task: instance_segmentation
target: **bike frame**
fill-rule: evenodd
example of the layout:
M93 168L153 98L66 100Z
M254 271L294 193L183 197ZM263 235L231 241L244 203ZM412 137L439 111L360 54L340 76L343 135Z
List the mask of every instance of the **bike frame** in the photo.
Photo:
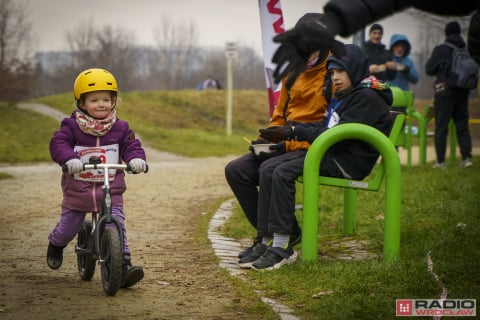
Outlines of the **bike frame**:
M99 262L103 262L103 257L100 257L100 241L103 231L107 224L114 223L119 234L121 247L123 250L124 240L123 231L121 223L112 215L111 194L111 189L109 181L109 169L129 170L128 165L122 164L94 163L92 164L83 164L84 170L98 169L102 169L104 173L103 190L102 212L100 212L100 217L97 221L96 213L92 212L92 232L94 235L95 252L98 254Z
M115 164L101 163L101 159L91 159L89 164L83 164L83 170L101 169L104 173L102 211L100 212L91 212L92 216L92 228L91 235L94 240L93 247L84 249L76 247L76 253L83 255L92 255L99 263L104 261L102 256L100 258L100 241L103 231L107 224L114 224L119 234L121 247L123 250L124 240L123 231L121 223L112 215L111 194L111 189L109 179L109 169L114 169L127 171L131 170L128 164ZM62 171L67 172L69 169L64 166ZM101 216L98 218L98 213Z

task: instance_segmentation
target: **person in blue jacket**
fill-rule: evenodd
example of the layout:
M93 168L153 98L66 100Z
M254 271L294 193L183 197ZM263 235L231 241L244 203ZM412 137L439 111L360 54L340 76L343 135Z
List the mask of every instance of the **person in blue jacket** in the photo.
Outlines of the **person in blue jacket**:
M414 84L418 82L419 76L412 59L409 57L411 49L411 45L408 39L405 35L401 34L395 34L391 36L390 43L390 50L393 55L393 60L396 65L397 72L395 78L389 81L392 86L396 86L404 90L409 90L409 85L410 83Z

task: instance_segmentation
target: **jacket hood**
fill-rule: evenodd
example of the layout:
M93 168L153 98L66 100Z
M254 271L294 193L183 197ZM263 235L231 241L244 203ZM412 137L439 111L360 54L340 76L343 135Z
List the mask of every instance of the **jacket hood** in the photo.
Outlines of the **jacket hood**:
M340 58L333 55L328 58L327 63L327 68L329 63L335 63L341 66L345 70L346 70L350 78L353 88L357 85L365 78L369 76L368 58L361 48L359 46L352 44L345 44L345 55Z
M466 44L464 40L460 34L451 34L446 37L446 42L448 42L460 48L462 48L466 46Z
M408 56L410 53L411 49L411 45L408 39L405 35L399 34L395 34L391 36L390 43L390 51L394 52L393 51L393 49L394 45L400 42L404 42L406 44L406 48L404 56Z

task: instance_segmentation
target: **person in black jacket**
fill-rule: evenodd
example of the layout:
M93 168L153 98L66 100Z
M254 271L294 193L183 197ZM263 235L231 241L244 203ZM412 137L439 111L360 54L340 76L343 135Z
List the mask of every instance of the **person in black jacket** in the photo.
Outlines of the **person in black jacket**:
M316 50L325 51L329 49L335 54L342 56L342 47L337 45L333 38L337 35L347 37L371 23L411 7L430 13L446 16L465 16L473 13L470 23L468 34L468 48L472 57L480 64L480 0L462 0L458 1L444 0L330 0L324 7L324 14L318 19L294 28L276 36L273 40L280 44L272 59L276 66L273 76L278 83L284 75L289 74L295 75L301 72L305 67L308 56Z
M379 24L373 24L369 30L369 40L365 42L364 51L369 59L369 69L370 75L374 75L378 79L384 81L393 80L396 75L396 65L393 61L393 53L389 50L386 49L385 45L381 42L383 35L383 26Z
M435 87L434 105L435 123L435 135L434 135L436 155L437 160L433 167L437 168L441 168L445 167L445 159L448 130L448 125L451 118L454 122L459 146L462 157L461 167L472 167L472 145L468 122L469 117L468 110L468 100L470 89L460 88L455 86L449 71L452 61L453 48L445 44L440 44L434 48L429 59L426 64L425 69L427 75L436 76ZM445 32L446 38L445 42L457 47L464 48L466 45L461 35L461 28L458 22L452 21L445 26Z
M345 46L345 54L341 59L331 55L327 61L327 69L336 88L336 92L329 105L326 117L323 121L319 122L276 127L261 131L261 136L267 140L290 139L312 142L321 134L335 125L346 123L361 123L372 126L386 134L390 125L390 118L389 113L392 100L392 93L387 83L378 80L373 76L369 77L368 58L359 46L350 44ZM278 194L277 199L282 199L277 203L272 203L268 215L258 218L257 228L273 235L273 241L265 253L252 264L252 268L271 270L289 264L294 261L297 255L289 242L294 220L294 203L287 203L291 197L281 192L289 189L284 187L285 184L296 184L289 178L290 170L284 170L280 167L273 172L273 194ZM325 154L321 161L320 168L320 175L341 178L356 179L361 180L369 174L379 157L378 151L367 143L356 140L344 140L332 146ZM300 158L294 161L298 170L303 171L304 159Z

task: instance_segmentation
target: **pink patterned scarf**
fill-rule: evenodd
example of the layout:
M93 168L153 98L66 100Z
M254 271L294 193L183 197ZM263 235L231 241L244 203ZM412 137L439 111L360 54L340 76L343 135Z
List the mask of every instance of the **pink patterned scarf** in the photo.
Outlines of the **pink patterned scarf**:
M103 119L96 119L90 116L83 113L79 110L76 110L76 121L82 131L87 134L95 136L102 136L106 134L112 127L116 120L116 111L114 108L111 113L107 117Z

